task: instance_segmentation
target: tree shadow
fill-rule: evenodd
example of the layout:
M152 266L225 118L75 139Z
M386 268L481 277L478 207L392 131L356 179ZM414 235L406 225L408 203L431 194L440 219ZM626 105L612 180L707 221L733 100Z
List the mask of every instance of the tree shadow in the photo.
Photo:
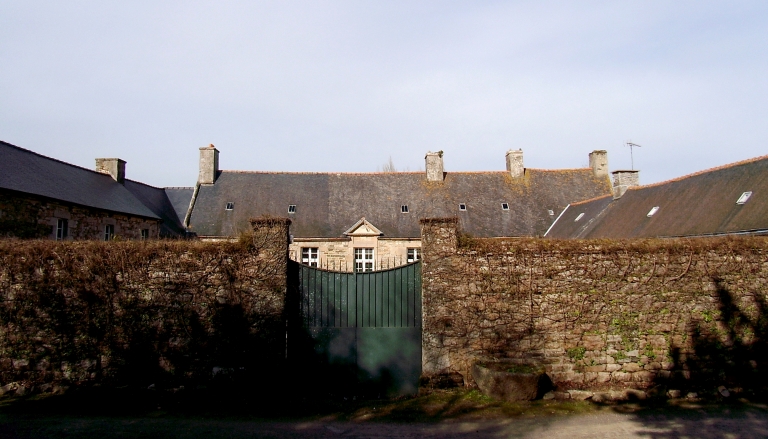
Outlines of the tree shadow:
M704 438L748 438L768 436L768 411L763 404L755 404L765 400L768 378L765 374L768 362L768 305L759 291L739 298L721 278L714 277L716 308L719 315L705 311L688 323L687 331L691 349L671 348L670 355L673 365L670 375L657 377L654 383L657 397L634 404L644 409L634 415L634 419L645 427L639 434L653 438L699 437ZM667 390L676 390L676 400L667 400ZM625 411L626 407L618 404L616 411Z

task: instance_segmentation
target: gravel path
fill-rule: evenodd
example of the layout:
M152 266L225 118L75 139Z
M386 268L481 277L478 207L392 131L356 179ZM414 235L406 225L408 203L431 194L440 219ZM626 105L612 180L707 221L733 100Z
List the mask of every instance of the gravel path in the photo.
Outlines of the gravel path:
M109 418L40 417L28 416L15 420L5 415L0 416L0 438L185 438L371 438L545 438L549 439L608 438L751 438L768 437L768 410L757 408L745 408L733 409L722 407L714 410L688 410L671 414L662 412L625 414L609 411L584 415L466 421L447 421L431 424L409 424L366 422L338 422L332 421L286 422L200 419L167 417Z

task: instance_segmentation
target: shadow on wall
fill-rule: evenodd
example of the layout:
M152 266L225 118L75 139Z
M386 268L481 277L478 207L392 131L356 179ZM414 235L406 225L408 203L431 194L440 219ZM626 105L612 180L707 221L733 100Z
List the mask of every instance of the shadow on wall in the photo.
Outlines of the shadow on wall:
M227 245L211 246L186 243L82 243L18 242L13 245L7 244L0 253L0 264L6 270L0 285L0 353L0 383L19 394L34 391L50 391L58 387L85 386L96 384L104 386L174 387L209 382L213 379L226 383L239 374L269 385L276 381L263 377L281 369L284 359L285 334L282 312L282 295L271 286L260 286L244 275L248 272L254 279L260 273L249 250ZM194 257L178 257L186 252L195 252Z
M704 312L701 320L689 324L688 332L692 338L691 343L692 352L684 352L678 347L672 348L670 353L674 366L674 372L667 382L660 380L660 384L665 384L670 388L685 390L719 393L716 389L721 386L731 390L726 393L740 393L746 391L757 394L766 389L768 379L765 375L766 365L768 361L768 319L766 303L763 297L758 294L751 295L753 309L742 309L736 302L736 296L730 292L722 279L716 277L711 279L716 288L718 316Z

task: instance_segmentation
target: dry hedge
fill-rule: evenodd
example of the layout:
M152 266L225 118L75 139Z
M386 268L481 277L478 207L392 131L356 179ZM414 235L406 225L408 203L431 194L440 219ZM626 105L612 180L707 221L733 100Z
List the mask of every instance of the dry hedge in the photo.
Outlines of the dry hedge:
M27 387L42 383L80 384L90 382L149 384L164 380L172 382L210 378L213 366L229 369L262 369L284 358L283 314L285 287L285 259L272 236L252 234L235 243L205 243L188 241L105 242L0 241L0 384L23 382Z

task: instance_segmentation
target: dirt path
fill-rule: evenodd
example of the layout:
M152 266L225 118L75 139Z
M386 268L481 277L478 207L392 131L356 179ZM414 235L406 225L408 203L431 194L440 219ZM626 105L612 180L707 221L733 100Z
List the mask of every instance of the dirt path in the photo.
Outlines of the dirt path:
M312 421L281 422L250 420L197 419L188 417L137 417L117 418L39 417L31 415L11 417L6 414L0 416L0 438L181 438L185 439L210 438L425 438L543 438L551 439L606 438L749 438L768 437L768 410L758 407L692 409L667 413L660 411L633 413L620 413L615 410L606 410L596 413L567 416L558 415L469 421L450 420L433 423L403 423Z

